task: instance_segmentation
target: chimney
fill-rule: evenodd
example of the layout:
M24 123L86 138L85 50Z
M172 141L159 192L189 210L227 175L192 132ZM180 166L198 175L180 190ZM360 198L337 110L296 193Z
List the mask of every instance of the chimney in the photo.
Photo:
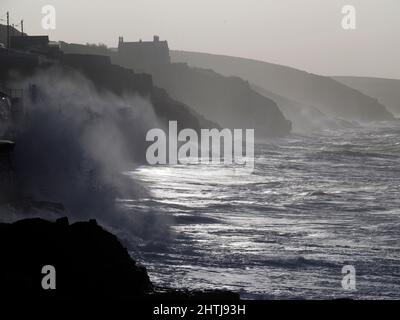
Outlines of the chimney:
M154 34L153 41L155 42L159 42L159 36L155 35Z

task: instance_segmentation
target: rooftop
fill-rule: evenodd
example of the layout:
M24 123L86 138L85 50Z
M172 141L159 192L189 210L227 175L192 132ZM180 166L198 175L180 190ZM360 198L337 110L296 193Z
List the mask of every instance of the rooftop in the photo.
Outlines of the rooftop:
M119 47L139 48L142 47L157 47L155 46L164 47L168 47L168 43L166 40L160 41L158 36L155 35L153 38L153 41L143 41L140 39L139 41L133 42L125 42L122 36L119 39Z

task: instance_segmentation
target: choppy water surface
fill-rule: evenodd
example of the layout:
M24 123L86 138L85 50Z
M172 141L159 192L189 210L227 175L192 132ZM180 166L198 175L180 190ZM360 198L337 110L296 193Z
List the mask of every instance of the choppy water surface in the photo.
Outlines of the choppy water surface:
M307 136L294 135L257 146L254 173L250 174L239 167L231 167L203 165L154 167L141 167L131 175L140 180L152 191L152 198L126 202L135 210L155 210L173 217L173 228L177 235L171 243L143 247L142 259L148 268L153 281L162 286L195 288L226 288L240 292L243 298L273 299L286 298L338 298L342 297L365 298L400 298L400 124L386 123L375 126L325 132ZM342 266L355 265L357 292L346 292L341 288Z

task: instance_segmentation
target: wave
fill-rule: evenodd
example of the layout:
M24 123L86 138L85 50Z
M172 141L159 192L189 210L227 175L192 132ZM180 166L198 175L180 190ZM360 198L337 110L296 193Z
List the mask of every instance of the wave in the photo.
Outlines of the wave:
M23 125L16 135L15 161L18 184L23 197L32 197L36 200L45 200L64 204L70 219L77 220L94 218L110 228L121 229L144 236L143 230L147 230L149 238L167 225L166 219L155 215L152 222L131 214L130 210L116 203L116 198L134 198L148 196L148 191L137 181L120 173L135 168L134 164L138 154L143 154L145 140L143 137L148 128L156 126L158 121L148 100L135 95L118 96L108 92L100 92L95 89L92 83L79 73L54 68L46 71L40 71L31 78L22 83L18 83L18 87L27 87L33 82L38 89L38 98L35 102L28 99L24 101L25 116ZM36 211L24 215L38 215Z

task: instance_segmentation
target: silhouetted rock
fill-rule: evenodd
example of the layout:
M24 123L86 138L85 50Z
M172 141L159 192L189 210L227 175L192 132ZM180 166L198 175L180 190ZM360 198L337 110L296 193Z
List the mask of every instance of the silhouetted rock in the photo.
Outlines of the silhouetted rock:
M12 161L12 153L15 146L14 142L8 141L0 140L0 204L8 202L14 200L16 195L15 192L15 182L14 167Z
M240 299L237 294L225 291L182 291L158 288L154 289L145 268L136 264L116 237L99 226L95 219L88 222L78 222L70 225L67 218L60 218L55 223L36 218L18 221L12 224L0 224L0 253L1 257L0 272L0 294L7 297L32 298L88 299L99 298L124 299L208 299L226 299L231 300ZM55 266L56 274L56 289L43 290L42 285L43 280L42 268L47 265Z
M48 295L53 295L57 297L83 297L87 295L103 297L140 297L152 290L152 285L144 267L137 266L115 236L98 226L96 222L80 222L69 225L67 220L63 218L54 223L40 219L32 219L19 221L13 224L0 224L0 250L2 261L0 268L1 283L0 290L5 295L21 295L38 297ZM43 290L41 283L43 276L41 270L44 265L53 265L56 270L56 290Z

